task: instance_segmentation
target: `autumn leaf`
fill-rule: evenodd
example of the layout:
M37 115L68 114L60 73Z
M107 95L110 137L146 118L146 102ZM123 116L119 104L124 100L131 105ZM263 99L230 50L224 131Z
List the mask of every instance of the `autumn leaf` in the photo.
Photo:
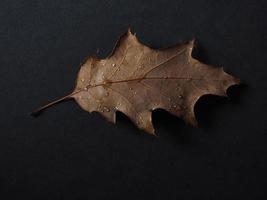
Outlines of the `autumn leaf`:
M144 45L139 42L135 35L128 31L119 39L112 52L106 59L100 59L93 57L88 58L79 71L75 89L71 94L44 106L33 112L36 113L56 103L68 98L74 98L79 105L85 110L89 112L95 111L100 113L109 121L116 123L116 112L119 111L127 115L136 126L151 134L154 134L154 129L152 123L152 111L159 108L163 109L183 119L189 124L196 125L197 123L194 112L194 107L196 103L201 96L209 94L223 96L227 96L226 89L232 85L239 84L239 80L224 72L223 69L204 64L193 58L191 55L194 44L194 41L192 41L169 48L160 50L151 48Z

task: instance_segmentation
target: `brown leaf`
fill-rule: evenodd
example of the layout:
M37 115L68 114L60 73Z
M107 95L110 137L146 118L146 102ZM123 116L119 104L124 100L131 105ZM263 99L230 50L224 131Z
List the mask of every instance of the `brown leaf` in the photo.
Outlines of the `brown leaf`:
M144 130L149 133L154 134L151 116L153 109L161 108L183 119L188 123L193 125L197 124L194 113L194 106L200 97L204 95L210 94L222 96L226 96L226 91L228 87L235 84L239 84L239 80L224 72L222 68L206 65L191 57L194 41L192 41L169 48L161 50L152 49L140 43L134 34L129 31L119 39L119 40L110 56L102 60L92 57L88 58L81 68L78 75L76 86L73 93L47 105L37 110L39 111L66 98L74 98L83 109L89 112L96 111L100 113L108 120L115 123L116 119L116 111L120 111L127 115L139 128Z

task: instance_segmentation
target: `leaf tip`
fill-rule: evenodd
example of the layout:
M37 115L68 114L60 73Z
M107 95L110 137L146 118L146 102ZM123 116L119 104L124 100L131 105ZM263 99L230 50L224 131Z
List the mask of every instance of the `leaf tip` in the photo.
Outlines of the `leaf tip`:
M189 42L189 45L190 43L193 47L195 45L196 39L194 36Z
M127 30L127 34L132 35L133 35L131 29L130 25Z
M158 138L159 136L155 133L155 129L153 127L149 129L144 129L145 132L150 135Z

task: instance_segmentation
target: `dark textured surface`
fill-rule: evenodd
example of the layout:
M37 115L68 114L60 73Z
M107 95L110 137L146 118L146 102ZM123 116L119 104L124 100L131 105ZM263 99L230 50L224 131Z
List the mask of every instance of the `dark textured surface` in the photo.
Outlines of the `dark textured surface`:
M265 191L267 182L267 158L266 101L267 95L266 72L267 26L265 14L267 6L266 1L215 1L211 0L189 1L95 1L53 0L49 1L23 0L0 0L0 87L1 91L0 118L0 199L165 199L235 199L240 196L244 199L252 199L267 198ZM196 108L201 128L193 128L185 125L183 121L162 111L154 113L154 122L159 138L145 135L132 125L121 113L115 126L103 120L98 114L89 114L81 110L75 102L62 103L48 110L37 118L28 117L28 113L41 104L68 93L73 89L80 63L88 54L95 54L99 47L101 57L105 57L111 50L119 35L130 25L144 44L154 47L165 47L196 36L197 48L194 52L195 57L206 63L224 67L225 71L241 78L248 86L230 89L230 100L216 97L202 98Z

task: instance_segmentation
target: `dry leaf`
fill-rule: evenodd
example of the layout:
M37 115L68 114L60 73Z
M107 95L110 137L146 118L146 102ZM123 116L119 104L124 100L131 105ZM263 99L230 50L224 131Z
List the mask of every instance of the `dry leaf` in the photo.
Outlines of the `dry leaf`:
M119 39L119 40L110 56L102 60L92 57L88 58L85 63L81 66L74 91L69 95L38 109L35 113L63 100L67 98L74 98L83 109L89 112L97 111L108 120L115 123L117 110L127 115L139 128L144 130L149 133L154 134L154 130L151 117L152 111L158 108L163 109L183 119L188 123L195 125L197 124L194 113L194 106L200 97L204 95L210 94L222 96L226 96L226 91L228 87L235 84L239 84L239 80L224 72L222 68L206 65L191 57L194 41L192 41L169 48L161 50L152 49L140 43L134 34L129 31Z

